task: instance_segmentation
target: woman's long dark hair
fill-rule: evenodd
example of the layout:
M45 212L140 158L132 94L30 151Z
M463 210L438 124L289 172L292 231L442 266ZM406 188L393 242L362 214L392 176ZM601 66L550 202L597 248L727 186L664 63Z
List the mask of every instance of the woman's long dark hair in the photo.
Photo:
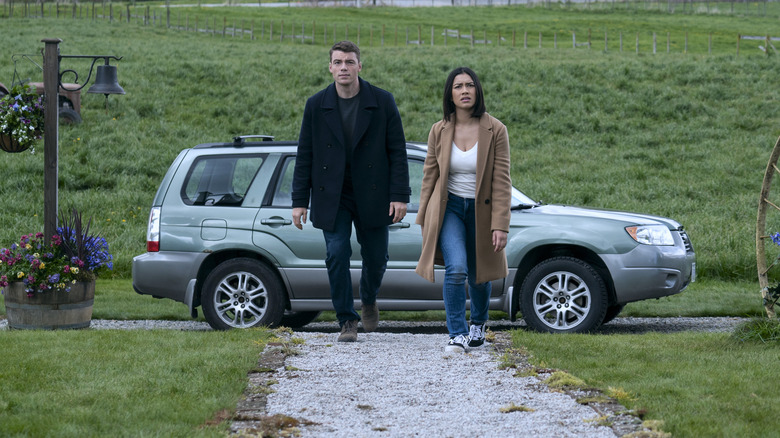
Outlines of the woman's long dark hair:
M475 72L467 67L457 67L449 75L445 84L443 98L443 112L444 120L450 121L452 115L455 111L455 107L452 95L452 89L455 77L461 74L465 73L469 75L474 83L476 92L475 100L472 112L471 117L478 118L482 116L486 111L482 86Z

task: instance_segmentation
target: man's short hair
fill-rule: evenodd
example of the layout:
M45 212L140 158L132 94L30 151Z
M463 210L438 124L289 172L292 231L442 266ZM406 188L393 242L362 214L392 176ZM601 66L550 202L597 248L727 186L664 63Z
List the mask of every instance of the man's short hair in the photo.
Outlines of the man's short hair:
M355 53L357 58L358 62L360 62L360 50L356 44L350 41L345 40L335 43L332 47L329 52L329 63L332 59L332 53L335 51L341 51L347 53Z

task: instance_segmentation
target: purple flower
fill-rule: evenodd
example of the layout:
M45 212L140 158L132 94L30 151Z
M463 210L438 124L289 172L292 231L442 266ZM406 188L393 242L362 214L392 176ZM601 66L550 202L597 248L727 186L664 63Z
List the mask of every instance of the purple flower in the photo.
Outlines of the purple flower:
M60 274L56 273L48 277L49 284L50 283L54 284L59 282L60 280Z

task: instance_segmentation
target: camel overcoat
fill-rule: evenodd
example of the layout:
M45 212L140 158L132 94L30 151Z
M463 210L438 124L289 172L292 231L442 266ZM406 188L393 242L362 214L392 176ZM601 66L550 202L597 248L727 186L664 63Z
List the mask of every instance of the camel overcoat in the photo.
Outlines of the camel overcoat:
M475 199L476 241L476 282L481 283L506 277L508 273L506 256L503 250L497 253L493 249L492 230L509 231L511 198L510 153L506 126L497 119L486 113L481 118L478 138L476 189ZM415 272L434 283L434 264L445 265L439 245L439 236L448 198L448 180L455 123L442 120L433 125L429 133L427 154L424 166L419 208L416 223L423 226L422 250Z

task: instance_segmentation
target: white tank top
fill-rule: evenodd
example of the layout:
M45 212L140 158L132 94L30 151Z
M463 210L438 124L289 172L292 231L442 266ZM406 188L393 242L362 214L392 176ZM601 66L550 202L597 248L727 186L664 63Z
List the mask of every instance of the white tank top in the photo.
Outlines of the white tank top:
M470 149L466 151L460 150L453 141L448 182L448 191L453 194L460 197L474 200L476 191L477 152L478 146L478 142Z

